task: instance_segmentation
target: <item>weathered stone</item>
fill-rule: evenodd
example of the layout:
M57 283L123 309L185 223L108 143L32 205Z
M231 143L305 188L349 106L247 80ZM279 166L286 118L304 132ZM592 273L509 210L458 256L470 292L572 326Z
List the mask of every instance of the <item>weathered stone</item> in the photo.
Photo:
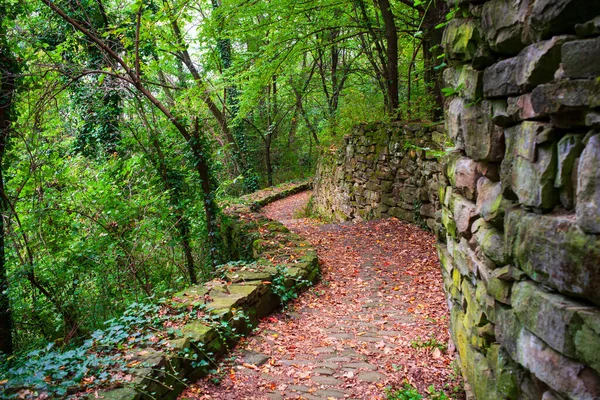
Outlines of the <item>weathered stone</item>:
M481 36L479 28L476 24L475 20L457 19L453 19L446 27L443 34L442 42L446 55L449 60L456 60L460 62L465 62L469 61L473 58L479 43Z
M464 144L462 120L462 112L465 107L465 100L459 97L455 97L445 110L445 122L448 135L457 149L464 149Z
M458 234L467 237L471 237L470 227L477 217L477 213L475 204L458 194L452 194L453 213L454 221L455 221Z
M519 67L521 60L519 57L513 57L499 62L485 69L483 80L483 90L486 98L503 97L519 94L520 90L516 80L516 72Z
M546 292L533 282L527 281L513 285L512 306L522 325L539 337L546 343L559 352L571 358L579 358L576 344L576 337L585 329L593 332L593 323L600 324L600 312L596 308L572 301L561 295ZM586 346L596 349L600 349L600 335L592 335L587 337ZM585 313L592 323L591 326L585 325L580 313ZM594 358L600 359L600 355Z
M487 43L483 43L478 47L473 56L472 63L471 62L472 67L478 70L482 70L491 65L498 59L495 56Z
M587 22L575 25L575 30L578 36L583 37L589 37L594 36L600 34L600 16L596 16L595 18Z
M564 400L566 399L562 396L553 391L549 390L545 392L544 392L541 398L541 400Z
M575 347L577 358L582 360L595 370L600 373L600 352L598 351L600 339L600 319L598 310L596 309L592 311L579 311L578 316L583 322L582 328L575 333Z
M470 158L464 157L457 153L456 153L451 156L447 165L447 172L446 174L450 182L454 187L456 189L469 200L475 200L477 193L477 183L480 176L477 170L477 163Z
M511 290L514 285L510 282L504 281L497 278L492 271L492 277L491 275L487 283L487 292L496 300L504 304L511 305Z
M520 281L526 278L526 274L522 271L518 269L513 266L503 266L505 267L499 268L494 271L495 275L498 279L510 282L516 281Z
M562 64L566 77L571 79L584 78L594 78L600 75L600 38L581 40L565 43L562 47Z
M560 199L563 206L567 209L572 209L574 206L574 182L573 175L575 163L584 148L582 135L574 134L566 134L558 143L558 161L556 178L554 185L560 189Z
M493 103L489 101L483 101L471 106L463 108L460 122L461 122L466 155L476 161L491 161L493 162L502 160L505 150L503 130L492 122L489 117L493 112Z
M576 208L577 222L581 228L585 231L593 233L600 233L600 133L590 138L581 155L578 171L577 192L577 203Z
M444 207L442 209L442 223L448 235L450 235L454 239L457 235L456 228L456 224L454 220L453 216L451 212L448 208Z
M245 363L257 366L260 366L267 362L270 358L268 355L263 354L256 352L248 350L242 350L242 357Z
M474 237L484 254L492 260L496 265L501 266L505 265L509 262L506 252L504 240L502 233L482 219L479 219L473 223L472 229Z
M525 45L522 40L522 33L529 4L529 0L493 0L485 3L482 12L482 29L492 50L501 54L510 55L518 53Z
M532 94L528 93L517 97L509 97L508 100L507 113L511 122L514 123L520 122L526 120L538 119L544 116L543 115L536 113L531 102L531 95Z
M505 202L502 196L502 186L500 182L494 182L482 176L477 183L477 189L478 195L476 204L477 206L477 212L482 216L485 221L496 224L501 223L504 217Z
M524 30L524 40L529 41L535 41L547 38L553 35L568 33L572 30L574 25L588 21L591 16L597 15L600 8L600 0L535 0L528 16L527 25Z
M554 84L546 84L538 86L532 91L531 100L534 111L539 114L553 114L568 111L574 108L588 107L592 108L600 106L600 83L596 80L571 80L559 82Z
M516 265L535 281L554 288L565 294L569 294L584 298L600 306L600 270L597 266L600 262L600 238L595 235L585 234L572 218L562 216L540 215L529 213L519 209L508 210L505 220L505 241L507 249Z
M600 113L594 112L589 112L586 114L585 125L588 127L595 128L593 129L600 130Z
M475 70L468 66L458 66L453 68L447 68L443 73L444 87L455 88L453 89L461 88L458 91L463 98L469 102L474 102L483 97L483 72Z
M535 375L539 379L558 392L566 395L570 398L592 400L600 397L600 376L590 368L580 363L575 362L552 349L541 340L526 329L522 329L517 337L516 354L510 354L514 359Z
M493 181L500 181L500 163L482 162L477 162L477 170L480 174L489 179Z
M488 398L498 394L504 395L506 399L513 400L518 400L519 398L520 390L519 385L524 373L517 363L513 360L499 344L495 343L490 345L486 355L488 361L491 368L495 372L496 388L497 394L492 392Z
M483 82L483 89L485 98L503 97L527 92L539 84L550 82L559 66L561 58L561 46L568 38L564 37L555 37L549 40L532 44L521 51L518 56L501 61L487 68L484 73Z
M556 167L556 144L552 142L536 146L536 136L549 128L547 124L526 121L521 124L506 130L507 154L502 163L502 172L503 188L509 187L517 195L520 202L528 206L546 209L552 208L557 200L557 192L554 187L554 183ZM510 183L504 182L510 178ZM507 143L512 140L515 143Z

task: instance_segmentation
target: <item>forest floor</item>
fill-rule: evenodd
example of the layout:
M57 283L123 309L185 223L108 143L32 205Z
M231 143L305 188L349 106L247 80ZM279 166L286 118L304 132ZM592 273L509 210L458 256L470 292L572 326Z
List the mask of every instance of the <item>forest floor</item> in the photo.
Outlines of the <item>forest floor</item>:
M448 310L444 298L434 236L413 225L392 219L356 223L322 224L311 218L295 218L308 202L311 192L303 192L268 205L262 211L270 218L278 220L313 243L317 250L321 264L322 280L290 304L283 310L264 319L251 335L241 340L229 356L220 362L218 371L191 385L179 399L385 399L387 388L399 389L410 383L426 396L432 385L437 390L443 389L449 398L462 398L460 375L453 363L454 353L448 334ZM444 399L438 395L428 396L433 399Z

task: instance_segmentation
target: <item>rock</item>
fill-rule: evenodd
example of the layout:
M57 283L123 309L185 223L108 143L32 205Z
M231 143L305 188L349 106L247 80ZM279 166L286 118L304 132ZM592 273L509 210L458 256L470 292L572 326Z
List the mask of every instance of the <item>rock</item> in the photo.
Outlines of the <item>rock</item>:
M450 237L454 238L457 236L456 225L454 218L451 212L448 208L444 207L442 209L442 224L447 233Z
M471 235L470 229L477 216L476 208L475 204L458 194L453 194L452 197L453 210L453 215L457 230L457 233L466 237L470 237Z
M535 113L546 115L569 111L573 108L580 108L585 107L594 108L600 106L600 83L596 80L570 80L560 82L553 84L546 84L538 86L532 91L531 100Z
M455 88L453 89L462 88L459 90L461 97L462 97L469 102L474 102L483 97L483 71L477 71L466 65L448 68L443 72L443 77L444 87Z
M562 64L566 77L570 79L585 78L594 78L600 75L600 37L592 39L581 40L565 43L562 47Z
M600 34L600 15L593 19L584 23L575 25L575 30L578 36L583 37L589 37L594 36Z
M565 216L540 215L529 213L519 209L508 210L505 220L505 242L507 246L507 251L512 257L513 262L531 278L538 282L556 289L560 292L584 298L596 305L600 305L600 270L597 266L600 262L600 237L585 233L573 219Z
M554 185L560 189L560 199L563 206L567 209L572 209L574 206L574 195L573 172L576 159L578 159L584 147L583 142L583 136L576 134L567 134L559 141L557 150L558 156L557 174Z
M497 163L479 162L477 164L477 170L480 174L493 181L500 181L500 164Z
M358 381L365 382L373 383L378 382L385 378L386 377L382 374L378 372L373 371L369 371L367 372L362 372L358 374L357 379Z
M428 203L422 205L419 211L420 215L426 217L431 218L435 216L435 208L434 204L430 203Z
M248 350L242 350L242 357L245 363L257 366L260 366L267 362L270 358L268 355L263 354L256 352Z
M600 113L594 112L590 112L586 114L585 126L593 128L599 131L600 127Z
M509 260L506 251L503 234L491 225L487 223L481 218L473 223L472 229L473 233L473 236L479 245L484 254L498 266L503 266L507 264Z
M451 156L447 166L447 176L451 184L455 189L469 200L475 200L477 193L477 183L480 176L477 170L477 164L469 158L460 156L458 153Z
M576 208L577 222L584 231L592 233L600 233L600 134L596 134L590 138L582 154L579 162L576 200L577 202Z
M562 396L553 391L549 390L545 392L544 392L541 398L541 400L564 400L566 399Z
M549 143L541 145L536 144L537 137L549 129L550 124L526 121L519 125L505 130L505 136L507 144L507 153L502 163L501 174L502 186L504 190L508 188L517 195L520 202L525 205L544 209L552 208L557 201L557 192L554 188L554 184L556 164L555 143Z
M464 142L462 129L462 111L465 107L465 100L459 97L452 99L445 111L445 124L448 135L454 144L456 148L460 150L464 149Z
M505 55L512 55L517 53L527 44L522 42L522 33L530 1L528 0L493 0L485 3L482 10L482 29L490 47L494 52Z
M582 329L584 324L578 312L587 311L595 315L595 320L600 321L600 311L592 307L569 300L566 296L546 292L536 284L530 281L525 281L513 285L512 306L521 324L557 351L571 358L577 358L575 339L577 332ZM596 348L600 348L600 335L590 345Z
M466 155L476 161L487 161L496 162L503 159L505 148L503 130L492 122L489 116L493 114L494 103L489 101L483 101L471 106L463 108L460 119Z
M491 274L490 278L487 283L486 287L489 294L496 300L504 304L511 305L511 293L513 285L511 282L505 281L498 278L495 274L496 270L493 270Z
M472 67L478 70L482 70L493 64L497 59L487 43L483 43L478 47L473 56L472 63L471 62Z
M561 61L561 47L568 38L565 36L553 38L549 40L532 44L521 51L518 56L501 61L489 67L484 71L483 82L483 90L485 98L504 97L528 92L536 86L551 81Z
M509 118L512 123L517 123L526 120L539 119L544 115L536 113L531 102L531 92L523 95L515 97L509 97L507 101L507 114Z
M527 25L523 30L523 41L536 41L547 38L553 35L558 35L570 32L576 24L588 21L591 16L597 15L600 8L600 0L535 0L532 7L527 20Z
M519 67L521 60L519 57L513 57L499 62L485 69L483 80L483 91L486 98L504 97L519 94L520 90L516 80L516 72Z
M600 373L600 352L598 352L600 336L600 319L598 315L598 311L597 309L593 311L579 311L578 315L583 322L582 328L575 333L575 346L577 358L584 361L596 371Z
M526 278L526 274L522 271L518 269L513 266L504 266L506 267L499 268L494 271L495 275L498 279L511 282L516 281L520 281Z
M444 30L443 35L442 42L447 58L452 61L467 62L473 58L481 38L480 30L475 21L471 19L453 19L448 24Z
M529 370L539 379L558 392L566 395L570 398L592 400L600 397L600 377L595 371L581 363L576 362L553 350L540 339L525 329L521 329L518 335L516 345L516 354L510 354L514 359L524 367Z
M485 221L495 224L501 223L504 218L504 207L506 203L503 199L502 192L502 186L500 182L494 182L484 177L483 177L478 180L477 187L477 192L479 193L476 204L477 206L477 212L482 216Z

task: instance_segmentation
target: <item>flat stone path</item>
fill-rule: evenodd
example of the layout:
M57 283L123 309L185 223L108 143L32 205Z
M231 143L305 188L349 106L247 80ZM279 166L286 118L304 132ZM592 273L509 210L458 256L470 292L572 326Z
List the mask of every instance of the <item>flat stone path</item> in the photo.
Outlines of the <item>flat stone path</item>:
M400 388L407 382L414 385L423 393L431 385L450 394L460 382L451 364L453 357L452 345L448 348L448 312L444 299L434 236L412 225L393 219L358 223L322 224L310 219L296 217L308 200L310 193L304 192L273 203L264 209L266 216L280 221L312 242L316 246L321 262L322 280L282 311L264 319L250 337L243 339L229 357L219 363L217 372L193 384L182 394L181 399L384 399L387 387ZM459 391L455 398L463 398Z

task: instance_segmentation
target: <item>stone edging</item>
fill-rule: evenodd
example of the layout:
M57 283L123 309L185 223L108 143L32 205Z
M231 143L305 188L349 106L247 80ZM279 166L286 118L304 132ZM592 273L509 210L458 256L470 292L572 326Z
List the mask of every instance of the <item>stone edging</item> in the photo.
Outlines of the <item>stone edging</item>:
M258 324L259 319L265 317L281 305L276 289L299 292L318 280L319 274L317 254L312 245L299 235L292 233L280 223L267 218L257 211L269 203L310 188L310 183L301 182L268 189L243 197L240 203L226 207L222 233L228 246L238 247L230 253L255 260L251 263L231 262L220 267L222 278L200 285L190 287L174 296L171 301L179 307L187 307L202 301L206 303L207 311L218 322L223 321L240 333L246 333ZM103 392L97 398L117 400L154 399L175 399L187 385L183 380L191 381L197 379L207 372L209 366L196 367L192 365L202 361L213 362L205 353L213 353L212 358L223 355L238 338L226 338L214 324L210 325L198 320L194 320L181 327L182 337L170 341L172 352L162 353L153 349L138 349L131 360L140 366L132 385ZM246 315L249 322L232 317L241 311ZM199 357L193 361L188 356L193 353ZM276 280L278 287L273 287Z

